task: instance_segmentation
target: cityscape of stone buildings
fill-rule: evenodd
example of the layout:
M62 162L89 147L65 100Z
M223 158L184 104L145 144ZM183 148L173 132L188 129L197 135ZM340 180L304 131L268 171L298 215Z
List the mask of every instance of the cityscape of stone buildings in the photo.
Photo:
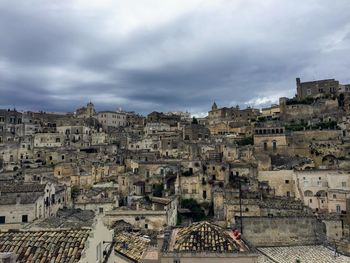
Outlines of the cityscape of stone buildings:
M261 109L220 106L215 102L208 106L207 117L195 118L188 112L151 112L146 116L133 112L118 110L97 111L92 101L74 112L56 113L21 111L14 109L0 109L0 262L142 262L146 263L221 262L253 263L270 262L350 262L350 86L333 79L303 82L297 77L295 90L296 96L292 98L280 98L278 103Z

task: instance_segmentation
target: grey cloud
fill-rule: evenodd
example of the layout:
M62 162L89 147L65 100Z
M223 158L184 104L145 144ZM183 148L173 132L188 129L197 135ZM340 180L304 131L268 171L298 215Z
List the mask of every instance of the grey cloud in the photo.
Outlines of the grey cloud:
M250 5L242 0L239 12L230 6L230 2L222 2L222 8L189 10L164 23L157 25L140 27L123 36L116 34L105 34L102 9L98 14L87 14L82 10L60 8L56 9L49 8L45 1L33 1L29 4L0 3L0 33L2 37L0 44L0 107L15 105L23 109L39 109L55 111L71 111L90 100L95 101L99 109L113 109L120 107L145 113L155 110L193 110L197 112L207 112L214 99L220 105L239 104L243 106L257 98L295 95L295 77L300 76L303 80L334 77L345 83L350 82L350 77L346 70L350 65L350 57L348 35L344 35L341 48L327 49L327 44L338 30L349 28L350 22L348 15L350 2L340 0L335 3L315 1L293 1L293 6L287 1L269 1L269 7L260 6L259 1L251 1ZM62 70L62 77L53 75L49 68ZM2 61L7 68L1 71ZM116 24L116 29L124 25ZM111 10L105 10L109 15ZM67 77L70 73L76 75ZM88 78L94 75L98 78Z

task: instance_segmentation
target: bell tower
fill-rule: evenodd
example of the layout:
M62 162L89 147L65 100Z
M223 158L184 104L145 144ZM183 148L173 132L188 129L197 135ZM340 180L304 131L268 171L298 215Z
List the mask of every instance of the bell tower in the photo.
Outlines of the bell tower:
M212 110L217 110L218 108L216 102L214 102L212 106Z

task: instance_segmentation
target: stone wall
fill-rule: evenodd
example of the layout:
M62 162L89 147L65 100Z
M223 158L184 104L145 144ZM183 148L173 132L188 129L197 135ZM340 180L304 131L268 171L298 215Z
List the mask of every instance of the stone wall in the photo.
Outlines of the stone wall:
M252 244L256 246L284 246L317 244L321 242L325 236L326 229L325 225L314 217L242 217L243 229L243 237L249 241ZM240 220L236 220L239 226Z

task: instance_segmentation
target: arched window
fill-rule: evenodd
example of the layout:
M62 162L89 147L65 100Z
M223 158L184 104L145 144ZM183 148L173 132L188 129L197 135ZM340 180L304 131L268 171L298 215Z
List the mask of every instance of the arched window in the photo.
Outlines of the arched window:
M312 191L308 190L307 189L304 193L305 198L306 197L310 197L314 196Z

